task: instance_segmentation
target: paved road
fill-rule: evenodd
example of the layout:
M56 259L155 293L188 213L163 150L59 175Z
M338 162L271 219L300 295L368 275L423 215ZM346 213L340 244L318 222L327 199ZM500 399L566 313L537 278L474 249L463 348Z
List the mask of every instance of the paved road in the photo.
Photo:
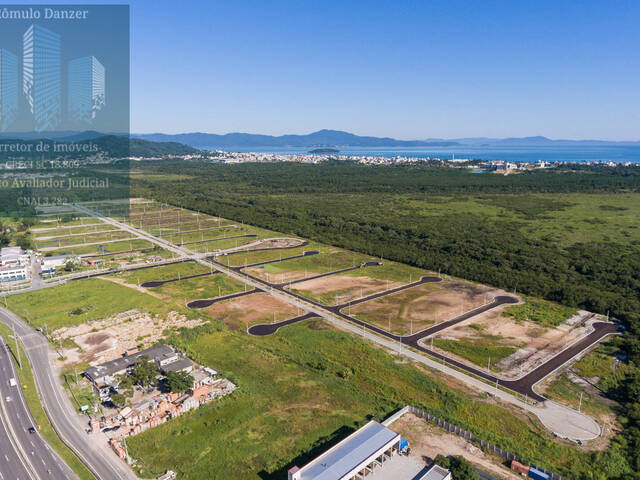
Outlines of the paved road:
M137 478L129 468L110 450L104 441L94 442L84 430L88 427L87 420L77 414L66 393L60 383L58 373L54 370L49 353L49 346L44 336L34 330L29 326L18 316L7 310L0 308L0 320L11 328L16 331L23 345L31 365L39 394L44 408L54 428L64 443L66 443L99 480L132 480ZM105 445L99 447L97 443Z
M194 300L187 303L187 308L200 309L205 308L215 303L256 293L263 291L259 289L252 289L247 291L230 294L209 299L204 299Z
M36 478L43 479L51 478L56 480L75 479L78 478L45 441L37 430L37 425L33 419L24 398L22 388L19 382L8 346L3 342L0 346L0 391L3 411L10 424L10 430L18 444L30 471L34 473ZM19 385L11 387L10 382L11 377L17 381ZM34 433L29 432L30 427L34 429Z
M158 287L163 285L169 283L185 280L207 276L214 275L221 272L216 271L212 271L214 272L209 272L184 276L177 277L165 280L150 281L142 283L140 286L146 288Z
M22 456L18 451L17 445L13 445L15 441L8 427L5 423L6 416L3 413L0 417L0 480L10 479L25 480L34 478L27 466ZM6 396L3 393L3 401Z

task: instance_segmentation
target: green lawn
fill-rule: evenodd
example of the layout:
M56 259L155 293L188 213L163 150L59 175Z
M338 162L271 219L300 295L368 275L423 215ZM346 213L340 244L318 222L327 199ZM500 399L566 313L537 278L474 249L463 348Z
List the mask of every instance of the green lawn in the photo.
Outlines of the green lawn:
M245 289L244 284L223 274L218 274L179 281L165 284L159 287L150 288L150 290L170 297L175 301L184 303L192 300L199 299L212 298L242 291Z
M577 313L577 309L568 307L551 302L526 296L522 296L526 303L522 304L509 306L504 309L503 316L511 317L520 322L527 320L540 324L547 327L556 327Z
M133 249L138 249L149 248L154 245L150 242L145 240L136 239L128 241L122 241L102 244L106 253L112 253L126 251ZM50 256L65 254L73 254L77 255L86 254L101 254L103 252L99 244L98 245L84 246L70 246L45 252L45 255Z
M60 286L21 294L8 297L7 302L9 308L29 321L32 326L41 327L47 326L49 332L62 327L75 325L87 321L102 319L118 313L133 309L160 314L165 314L173 309L178 310L171 305L154 297L125 286L119 285L103 279L96 278L70 282Z
M576 409L580 406L580 397L582 393L581 411L596 418L613 413L614 409L611 404L597 394L591 394L586 389L570 380L566 373L563 373L550 384L545 392L545 396L559 403L564 404Z
M125 271L121 273L110 275L110 277L119 278L130 284L141 284L145 282L165 280L192 275L209 272L211 269L192 261L188 261L169 265L153 267L130 271Z
M481 334L479 337L471 339L460 339L456 340L446 339L434 339L434 345L439 348L450 352L468 360L479 366L486 368L490 360L492 368L494 364L516 352L517 348L510 346L499 346L500 338L485 334Z

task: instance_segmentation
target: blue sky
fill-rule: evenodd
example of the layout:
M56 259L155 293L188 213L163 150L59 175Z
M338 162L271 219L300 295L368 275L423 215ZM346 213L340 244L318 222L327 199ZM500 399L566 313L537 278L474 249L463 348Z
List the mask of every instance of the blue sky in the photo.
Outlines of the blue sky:
M135 1L131 3L131 131L136 132L174 132L199 131L222 133L237 131L268 134L305 133L324 128L341 129L359 134L405 138L544 135L554 138L640 139L640 1L415 1L262 1Z

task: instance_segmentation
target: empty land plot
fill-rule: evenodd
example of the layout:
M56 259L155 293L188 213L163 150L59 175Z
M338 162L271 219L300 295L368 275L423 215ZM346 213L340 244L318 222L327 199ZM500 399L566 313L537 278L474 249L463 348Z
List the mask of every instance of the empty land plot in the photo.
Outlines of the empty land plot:
M275 260L297 255L301 255L306 251L310 250L309 246L303 246L289 249L277 249L256 251L240 252L226 255L218 256L216 260L225 265L240 267L246 264L250 264Z
M59 246L59 247L72 246L81 246L87 244L99 242L110 242L114 240L131 238L133 236L128 232L120 230L116 230L105 233L100 232L96 233L89 233L82 235L71 235L57 238L50 240L46 240L38 242L38 246L48 248Z
M324 305L329 305L342 304L375 293L380 292L400 286L402 282L393 282L369 277L365 275L353 276L346 274L339 274L301 282L300 282L291 287L291 291ZM364 269L365 274L369 269Z
M158 316L140 312L136 310L130 310L108 318L84 323L71 327L63 327L51 333L54 338L63 340L62 345L63 365L75 364L79 362L106 362L121 357L123 352L132 348L146 348L176 330L182 328L192 328L208 321L208 319L190 319L175 312L170 312L165 316Z
M160 238L162 238L173 243L192 242L197 241L216 240L248 233L246 228L238 227L203 227L200 229L195 231L185 230L186 233L178 232L167 233Z
M374 267L361 270L355 270L348 273L347 275L356 276L364 275L381 280L386 280L404 283L408 283L419 280L423 276L430 275L434 275L433 272L399 263L386 260L384 260L382 264ZM373 258L373 260L378 260L380 259Z
M119 273L112 276L122 279L131 284L142 284L146 282L168 280L181 277L203 273L211 271L212 270L198 263L192 261L188 261L169 265L153 267Z
M148 241L139 239L120 241L110 243L83 246L74 246L64 247L53 250L48 250L47 253L53 256L65 254L84 255L121 252L137 249L142 249L154 247L152 243Z
M247 272L257 277L272 283L283 283L289 281L301 279L307 276L312 276L359 265L372 259L365 255L333 247L321 246L319 254L299 258L265 265L262 267L258 266L247 269ZM310 249L317 249L315 247L307 246Z
M517 320L509 316L505 316L505 312L509 307L502 306L483 313L458 325L441 332L435 342L435 346L485 368L491 360L492 369L506 377L513 378L538 366L559 352L567 345L588 334L588 327L583 324L583 320L588 317L588 312L584 312L580 315L569 319L561 325L555 328L547 327L531 321Z
M550 399L577 409L582 395L582 409L589 414L608 424L613 428L618 428L615 424L615 414L619 405L609 397L624 381L631 367L628 363L621 361L616 357L619 347L617 339L611 339L599 345L577 361L544 380L538 388Z
M243 291L245 290L245 285L239 281L220 273L168 283L158 287L152 287L148 288L149 291L183 304L196 299L206 299L213 298Z
M55 227L43 229L34 229L31 231L35 234L34 238L36 241L41 240L46 240L73 235L78 235L96 233L115 230L115 228L111 225L103 223L96 223L92 225L71 227Z
M392 333L405 335L411 333L411 324L413 324L413 334L435 324L451 319L464 312L479 306L490 300L497 292L488 287L458 280L446 280L442 282L422 284L400 292L368 301L351 308L351 314L359 319L388 330L390 321ZM371 271L376 272L375 266Z
M264 323L270 323L274 321L281 321L295 316L301 313L297 308L266 293L258 292L252 294L216 303L207 308L203 309L205 313L217 319L221 320L233 330L240 329L244 329L248 326Z
M73 214L60 217L38 217L36 225L33 227L40 228L48 228L58 226L80 226L99 222L101 221L93 217Z
M136 309L142 312L164 315L173 308L164 301L126 286L96 278L70 282L60 286L12 296L7 298L8 307L13 311L27 320L35 327L46 327L50 330L76 325L87 321L98 320L129 310ZM191 317L192 312L184 311Z
M255 237L242 237L240 238L224 238L214 242L197 243L185 246L190 250L198 253L213 252L231 249L235 249L257 241Z

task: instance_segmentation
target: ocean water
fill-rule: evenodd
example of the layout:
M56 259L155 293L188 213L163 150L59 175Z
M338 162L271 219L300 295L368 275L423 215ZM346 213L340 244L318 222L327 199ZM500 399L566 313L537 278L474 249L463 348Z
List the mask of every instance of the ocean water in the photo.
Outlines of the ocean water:
M360 147L335 147L340 150L339 155L392 157L397 156L427 158L458 158L469 158L487 160L500 160L518 162L555 161L585 162L600 161L627 162L640 163L640 144L635 145L554 145L532 146L467 146L463 145L452 147L407 147L403 148L391 147L364 148ZM293 155L306 153L313 148L257 147L204 147L213 150L217 149L235 152L255 152Z

